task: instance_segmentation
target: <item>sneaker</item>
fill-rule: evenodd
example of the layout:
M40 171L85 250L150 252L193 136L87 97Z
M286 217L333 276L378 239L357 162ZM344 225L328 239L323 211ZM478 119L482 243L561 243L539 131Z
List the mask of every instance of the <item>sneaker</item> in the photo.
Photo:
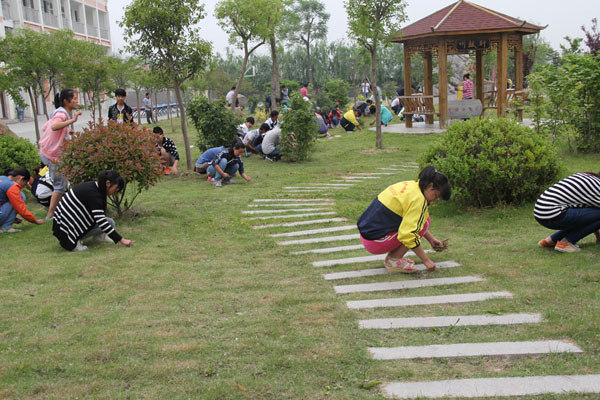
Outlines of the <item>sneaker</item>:
M555 247L555 244L550 240L547 239L549 238L544 238L538 242L538 246L540 247L551 248Z
M213 183L214 187L218 188L222 187L222 183L221 180L215 180Z
M81 241L78 241L76 247L71 251L76 252L78 252L87 250L88 248L87 246L83 245Z
M274 162L275 160L272 158L268 156L265 156L264 159L270 161L270 162Z
M207 181L211 182L214 181L214 177L207 177Z
M109 243L114 244L114 242L107 234L104 233L94 236L94 241L98 243Z
M569 242L566 242L561 241L557 242L554 248L557 251L565 253L572 253L577 252L581 250L579 246L576 245Z
M228 180L223 180L223 184L228 185L235 184L237 183L233 181L230 179Z

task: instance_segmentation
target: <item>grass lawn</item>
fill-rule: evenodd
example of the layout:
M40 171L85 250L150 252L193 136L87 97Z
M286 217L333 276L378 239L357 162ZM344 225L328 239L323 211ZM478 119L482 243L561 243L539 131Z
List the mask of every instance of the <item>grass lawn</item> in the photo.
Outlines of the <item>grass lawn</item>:
M340 138L318 141L311 161L302 164L270 163L255 156L245 160L246 171L254 181L215 189L195 172L167 178L140 196L134 206L136 214L117 221L118 232L135 242L134 247L97 245L82 253L66 253L52 235L50 223L39 227L24 223L20 234L0 236L3 256L0 265L0 398L61 398L344 399L381 399L376 383L387 381L412 381L468 378L600 373L600 248L590 236L581 242L582 251L573 255L537 248L537 241L550 233L533 220L533 204L467 212L450 203L436 203L432 209L432 231L439 239L450 238L449 252L431 255L434 261L455 260L463 266L416 276L394 276L399 280L475 275L485 277L484 282L370 294L335 295L333 285L391 280L388 275L331 282L323 280L322 273L382 266L380 262L321 268L311 267L311 261L365 255L364 250L327 254L290 255L294 250L345 245L337 243L279 247L268 233L309 229L314 226L256 230L250 226L274 221L252 221L241 213L256 198L283 197L282 186L330 181L350 172L375 172L377 168L415 160L440 134L427 136L384 134L384 151L374 150L375 132L342 133ZM367 353L367 347L546 339L572 340L586 352L581 355L560 354L517 358L475 358L410 361L373 361ZM358 329L357 319L388 317L511 313L516 312L541 312L546 322L534 325L374 331ZM515 298L463 304L350 311L344 303L349 300L504 290L512 292ZM416 169L326 194L336 202L336 213L354 223L373 198L390 183L416 178ZM579 171L600 170L598 156L578 155L561 152L566 175ZM182 134L171 132L169 121L160 123L184 156ZM541 396L545 399L582 399L583 395ZM45 214L32 200L28 204L38 217ZM306 192L297 197L323 197ZM600 399L600 395L585 395L586 399Z

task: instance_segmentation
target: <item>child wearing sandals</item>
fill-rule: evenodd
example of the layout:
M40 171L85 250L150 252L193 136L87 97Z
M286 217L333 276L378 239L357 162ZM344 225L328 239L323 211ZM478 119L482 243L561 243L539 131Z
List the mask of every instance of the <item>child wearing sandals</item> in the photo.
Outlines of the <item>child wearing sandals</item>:
M435 270L435 264L426 254L421 245L421 238L425 238L436 251L441 251L445 248L445 244L434 237L429 230L431 222L429 215L429 206L439 198L449 200L451 193L451 188L447 178L444 174L436 171L434 167L428 166L421 171L417 181L407 181L399 182L388 187L377 196L361 216L357 223L363 245L367 251L373 254L383 254L388 253L384 263L388 272L394 272L413 273L417 271L413 261L403 257L410 249L422 260L428 271Z

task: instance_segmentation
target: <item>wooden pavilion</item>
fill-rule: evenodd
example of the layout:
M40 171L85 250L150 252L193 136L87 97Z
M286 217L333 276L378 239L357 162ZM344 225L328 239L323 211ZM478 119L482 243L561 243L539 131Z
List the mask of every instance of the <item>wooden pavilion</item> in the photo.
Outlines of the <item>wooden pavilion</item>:
M460 0L400 30L400 36L391 41L404 44L404 84L405 96L411 95L411 57L419 52L423 57L425 73L424 84L424 97L430 97L432 109L433 101L432 57L437 54L438 60L439 94L439 123L441 128L446 126L448 119L448 95L447 54L468 54L471 50L476 52L476 70L474 97L484 103L484 52L497 50L497 83L496 104L498 116L505 116L507 108L508 52L510 47L515 53L515 91L523 90L523 53L522 44L524 35L539 33L543 28L463 0ZM426 123L433 124L433 112L426 115ZM406 117L406 127L412 126L412 118Z

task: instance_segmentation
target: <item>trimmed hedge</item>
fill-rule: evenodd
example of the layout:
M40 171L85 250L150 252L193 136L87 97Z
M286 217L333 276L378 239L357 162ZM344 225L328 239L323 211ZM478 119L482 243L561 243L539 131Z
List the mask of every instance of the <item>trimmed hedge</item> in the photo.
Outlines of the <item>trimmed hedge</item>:
M430 165L447 175L452 186L454 199L465 206L492 207L498 204L517 204L533 201L549 185L556 181L560 172L558 158L554 149L548 141L541 135L511 119L504 118L498 119L481 118L452 124L441 141L432 146L420 159L421 166Z
M4 174L7 169L24 168L31 173L34 167L39 166L41 162L37 148L32 143L25 139L12 137L13 136L0 136L0 174Z

